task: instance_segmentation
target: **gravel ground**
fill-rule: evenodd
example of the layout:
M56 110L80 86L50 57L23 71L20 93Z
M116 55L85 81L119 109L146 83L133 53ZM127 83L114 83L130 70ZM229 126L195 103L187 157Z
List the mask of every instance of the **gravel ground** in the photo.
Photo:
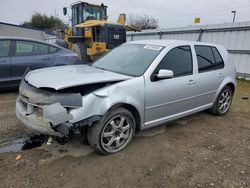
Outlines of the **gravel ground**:
M15 112L15 104L18 93L15 91L13 91L8 93L4 92L0 93L0 143L6 140L9 140L13 138L19 137L25 134L26 134L26 130L21 126L20 127L20 123L16 117Z
M119 153L107 156L100 156L87 146L80 145L77 138L67 144L62 146L55 143L51 145L44 145L38 148L24 151L17 153L4 153L0 154L0 187L96 187L212 187L250 187L250 82L243 81L239 81L231 110L226 116L222 117L214 116L204 112L194 115L142 132L138 133L130 145L126 149ZM0 94L0 143L10 139L19 137L27 133L15 116L15 102L17 94L16 92ZM21 154L21 160L16 160L17 154ZM243 100L242 96L248 96L249 100Z

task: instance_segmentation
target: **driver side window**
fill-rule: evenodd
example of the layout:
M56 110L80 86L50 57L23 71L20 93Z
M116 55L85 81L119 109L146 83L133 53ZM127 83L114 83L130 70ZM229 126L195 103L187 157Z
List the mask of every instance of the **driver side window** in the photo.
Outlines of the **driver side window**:
M169 51L162 60L158 66L156 70L157 72L161 69L172 70L174 74L174 78L175 77L194 74L193 73L193 66L192 55L190 46L181 46L174 48Z

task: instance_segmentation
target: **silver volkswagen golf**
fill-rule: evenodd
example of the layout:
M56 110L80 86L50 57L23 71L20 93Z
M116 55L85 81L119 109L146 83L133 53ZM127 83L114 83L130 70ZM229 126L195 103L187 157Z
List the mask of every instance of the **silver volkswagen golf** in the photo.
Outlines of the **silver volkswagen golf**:
M161 40L146 40L126 43L114 49L91 65L77 65L48 68L31 71L24 76L19 89L19 95L16 105L16 114L26 127L38 134L43 134L57 137L68 138L76 132L81 133L92 147L104 154L110 154L120 151L128 145L132 139L135 132L155 126L201 111L209 109L215 115L225 115L229 110L236 84L236 72L235 67L228 57L227 52L223 46L206 43L183 41Z

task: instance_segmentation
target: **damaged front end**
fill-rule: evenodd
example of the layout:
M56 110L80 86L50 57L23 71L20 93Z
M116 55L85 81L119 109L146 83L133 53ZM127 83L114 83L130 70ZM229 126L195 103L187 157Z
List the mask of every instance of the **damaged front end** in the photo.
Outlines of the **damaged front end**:
M95 122L100 121L101 116L93 113L88 115L88 110L84 110L86 114L81 114L82 118L76 120L70 112L73 110L77 110L82 109L83 97L101 88L106 87L121 81L120 80L97 83L77 86L66 88L60 90L56 90L52 88L37 88L31 85L24 79L21 82L19 89L19 95L16 104L16 115L26 127L36 134L41 134L59 137L67 137L73 133L76 132L83 134L87 127L91 126Z
M16 103L16 114L18 118L22 121L25 126L33 132L38 134L42 134L60 137L67 136L70 134L70 130L73 125L69 121L73 119L73 116L68 112L67 108L73 108L82 107L82 97L80 93L67 93L51 92L33 87L29 84L23 79L20 85L19 92L19 96Z
M34 70L25 74L19 88L19 96L16 103L16 115L23 123L27 128L38 134L49 135L59 137L67 137L73 133L79 133L84 134L93 123L100 120L107 110L109 102L107 99L106 91L114 84L130 79L132 77L104 70L89 66L81 65L71 66L55 67L51 68Z

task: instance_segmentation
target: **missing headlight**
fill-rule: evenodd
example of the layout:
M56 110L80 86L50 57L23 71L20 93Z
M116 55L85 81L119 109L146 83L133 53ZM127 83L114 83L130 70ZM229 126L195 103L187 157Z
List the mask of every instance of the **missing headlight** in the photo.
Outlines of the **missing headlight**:
M39 107L34 106L36 107L34 107L34 112L38 118L43 118L43 109Z

